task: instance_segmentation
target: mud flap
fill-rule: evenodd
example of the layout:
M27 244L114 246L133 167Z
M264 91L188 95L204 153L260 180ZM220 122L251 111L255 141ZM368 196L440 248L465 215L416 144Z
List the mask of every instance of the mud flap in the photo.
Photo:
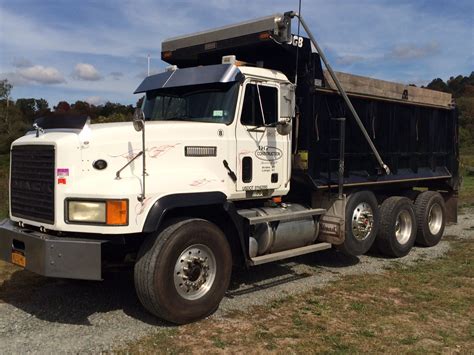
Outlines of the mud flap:
M458 196L457 192L451 192L449 193L442 194L442 195L445 201L446 211L446 223L449 224L457 223L458 221Z
M328 211L320 217L319 223L320 233L319 231L318 241L322 241L337 245L343 244L345 239L345 214L346 198L344 194L342 199L335 198L335 199L321 201L322 207Z

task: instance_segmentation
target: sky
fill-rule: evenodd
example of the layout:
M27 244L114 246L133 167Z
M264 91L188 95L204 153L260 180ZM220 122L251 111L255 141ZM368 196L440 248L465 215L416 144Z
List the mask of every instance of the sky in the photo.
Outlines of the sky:
M147 54L151 56L152 73L161 72L168 65L160 61L161 41L168 38L298 8L298 0L241 0L185 0L80 0L0 0L0 79L8 79L14 86L12 93L13 99L24 97L45 98L52 106L63 100L70 102L84 100L97 105L108 101L134 105L138 98L133 92L147 74ZM409 84L425 85L438 76L445 80L454 75L469 75L474 69L474 0L330 0L302 0L302 14L335 69L341 71Z

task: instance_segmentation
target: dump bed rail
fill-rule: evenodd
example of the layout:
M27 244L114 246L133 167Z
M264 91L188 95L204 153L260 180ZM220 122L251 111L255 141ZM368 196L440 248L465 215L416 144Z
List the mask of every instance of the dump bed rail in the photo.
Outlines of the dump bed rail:
M346 91L349 95L364 96L371 98L380 99L399 100L408 103L431 106L448 109L452 108L452 94L445 93L423 88L419 88L414 86L361 76L340 72L336 72L338 78ZM337 92L337 87L329 74L325 69L324 74L326 85L315 90L329 90Z

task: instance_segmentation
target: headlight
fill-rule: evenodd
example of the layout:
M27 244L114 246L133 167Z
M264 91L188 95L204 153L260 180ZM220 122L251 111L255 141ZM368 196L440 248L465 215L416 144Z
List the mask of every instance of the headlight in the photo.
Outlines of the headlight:
M69 200L67 203L67 221L70 223L87 223L113 225L128 225L128 200L111 200L97 201L75 200Z
M106 205L105 201L103 202L81 201L69 201L68 210L68 220L71 222L79 222L106 223Z

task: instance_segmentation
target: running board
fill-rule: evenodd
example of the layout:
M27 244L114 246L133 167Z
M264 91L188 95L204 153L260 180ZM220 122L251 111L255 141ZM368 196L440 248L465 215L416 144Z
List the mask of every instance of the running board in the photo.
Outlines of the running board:
M288 250L270 254L268 254L251 258L250 265L254 265L253 266L267 263L275 261L289 258L306 254L318 251L329 249L333 246L329 243L323 243L314 244L307 246Z
M256 224L269 222L280 221L296 220L300 218L303 218L318 215L324 214L327 210L319 208L317 209L311 209L289 213L286 213L271 215L252 217L246 217L248 220L250 225L254 225Z

